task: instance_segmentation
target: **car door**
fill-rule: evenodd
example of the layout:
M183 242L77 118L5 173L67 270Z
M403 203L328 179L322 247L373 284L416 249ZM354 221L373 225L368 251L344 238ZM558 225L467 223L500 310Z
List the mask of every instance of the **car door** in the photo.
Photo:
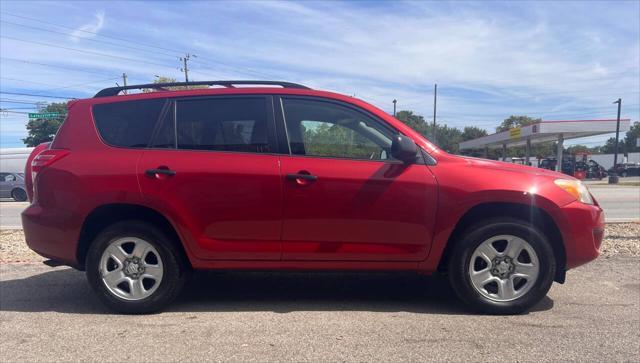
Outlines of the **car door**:
M142 193L148 201L172 216L188 239L188 246L198 258L220 260L280 260L281 211L282 195L278 159L274 152L273 106L270 96L221 96L201 98L186 98L172 101L164 113L156 131L149 149L145 150L138 164L138 172Z
M282 108L283 122L287 137L290 155L280 157L284 188L282 241L283 260L398 261L420 261L427 256L431 243L436 209L437 187L434 177L421 157L417 163L407 165L392 158L389 151L393 134L398 133L381 120L363 110L347 104L321 99L290 96L281 98L279 104Z
M5 179L11 174L7 173L0 173L0 197L5 198L10 197L10 182Z

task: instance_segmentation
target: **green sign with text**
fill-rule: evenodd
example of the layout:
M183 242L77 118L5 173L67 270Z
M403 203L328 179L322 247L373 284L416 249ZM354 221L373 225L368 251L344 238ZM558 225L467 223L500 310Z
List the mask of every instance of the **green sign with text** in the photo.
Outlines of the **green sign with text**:
M43 112L41 113L28 113L28 117L31 119L50 119L57 118L65 116L65 114L54 112Z

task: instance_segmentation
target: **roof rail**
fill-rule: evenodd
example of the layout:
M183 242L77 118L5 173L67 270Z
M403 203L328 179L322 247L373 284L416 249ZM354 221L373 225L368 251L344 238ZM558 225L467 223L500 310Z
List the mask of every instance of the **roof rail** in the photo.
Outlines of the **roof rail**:
M309 89L309 87L295 83L275 81L264 81L242 80L228 80L226 81L208 81L186 82L158 83L112 87L103 89L96 94L93 98L114 96L118 95L121 91L132 89L146 89L167 90L166 87L189 86L200 86L205 85L212 86L216 85L234 89L234 85L266 85L281 86L282 88Z

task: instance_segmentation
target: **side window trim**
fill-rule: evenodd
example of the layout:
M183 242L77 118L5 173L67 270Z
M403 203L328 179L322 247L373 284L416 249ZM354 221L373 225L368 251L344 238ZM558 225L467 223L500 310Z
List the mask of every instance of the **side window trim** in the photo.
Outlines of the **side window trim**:
M91 106L91 117L95 130L100 141L105 145L111 147L125 149L135 149L144 150L148 149L152 142L154 138L154 132L160 120L161 120L162 112L167 103L168 98L164 97L157 97L159 98L154 98L139 100L127 100L123 101L111 102L98 103ZM106 139L101 129L98 124L98 120L96 119L95 108L97 106L115 104L132 103L139 102L153 101L158 100L165 101L161 107L160 116L153 122L153 126L149 135L149 138L145 146L130 146L118 145L111 142ZM61 125L57 132L59 132L63 125ZM54 141L55 143L55 136Z
M309 155L296 155L292 154L289 141L290 139L287 132L286 117L283 101L287 99L295 99L317 101L345 107L364 115L394 135L402 133L375 115L366 110L343 101L314 96L286 95L276 96L276 102L281 110L278 112L276 111L276 121L278 125L278 130L283 129L284 143L279 141L280 152L285 155L310 158L317 158L343 160L371 162L392 163L397 164L403 162L391 159L385 160L373 160L344 157ZM418 152L415 164L425 164L423 152Z
M146 149L177 149L177 142L175 142L175 102L171 99L166 99L166 101L155 124L152 134ZM174 144L172 148L157 148L153 147L161 129L162 123L169 112L173 112L174 114L172 120L174 131Z
M171 98L174 113L173 117L175 150L180 151L220 152L229 153L239 153L257 155L263 155L276 154L278 149L276 129L275 123L273 99L272 95L266 94L239 94L237 95L215 95L197 96L175 97ZM178 140L177 119L179 103L182 101L214 99L240 99L243 98L260 98L265 100L265 109L267 133L267 143L272 151L268 152L256 152L234 151L206 150L180 149L178 146Z

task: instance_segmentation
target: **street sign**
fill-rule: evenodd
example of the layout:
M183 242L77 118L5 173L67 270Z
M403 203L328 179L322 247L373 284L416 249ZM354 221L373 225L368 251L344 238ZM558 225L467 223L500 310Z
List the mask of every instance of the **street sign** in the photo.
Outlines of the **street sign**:
M61 113L55 112L42 112L40 113L28 113L28 118L33 119L51 119L56 118L63 117L66 115Z

